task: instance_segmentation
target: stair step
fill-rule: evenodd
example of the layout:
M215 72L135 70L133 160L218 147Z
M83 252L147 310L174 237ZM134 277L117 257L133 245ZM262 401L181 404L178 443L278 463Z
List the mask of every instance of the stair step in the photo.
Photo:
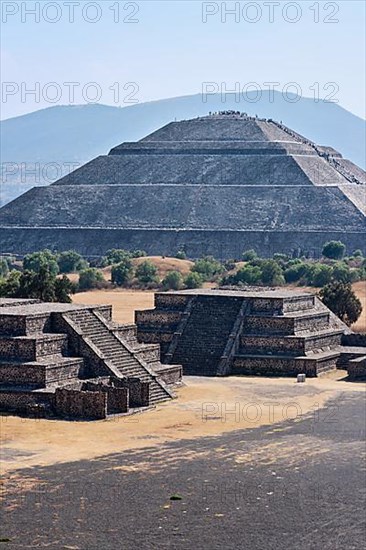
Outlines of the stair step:
M111 362L119 371L124 376L138 378L142 381L150 382L151 401L154 402L169 398L170 394L165 389L140 362L135 356L133 351L126 348L123 340L116 336L111 328L103 323L93 312L89 311L83 313L82 319L77 315L71 316L74 323L80 327L84 334L100 351L104 356L106 360ZM140 354L144 351L159 350L158 346L146 346L145 348L138 342L136 337L134 337L134 343L139 349L135 352ZM116 326L112 328L116 331Z

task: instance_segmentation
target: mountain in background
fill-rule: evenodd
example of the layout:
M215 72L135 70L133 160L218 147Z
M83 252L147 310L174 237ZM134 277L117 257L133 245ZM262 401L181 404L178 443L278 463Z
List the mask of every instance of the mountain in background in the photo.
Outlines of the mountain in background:
M234 95L211 95L205 104L201 94L138 104L128 107L113 107L96 104L81 106L56 106L0 122L2 175L0 204L6 204L33 186L48 184L70 171L70 163L79 166L99 155L107 154L111 148L122 142L138 140L169 122L206 115L211 111L235 110L262 117L275 119L319 144L332 146L344 156L363 168L365 167L365 121L336 104L292 96L292 103L277 91L272 97L268 91L263 91L259 101L255 101L256 93L237 103Z

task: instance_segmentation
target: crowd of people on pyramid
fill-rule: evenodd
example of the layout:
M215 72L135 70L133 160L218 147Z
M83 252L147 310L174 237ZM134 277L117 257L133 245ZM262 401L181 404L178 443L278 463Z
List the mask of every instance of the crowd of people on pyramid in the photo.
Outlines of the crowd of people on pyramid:
M344 177L349 181L363 186L363 183L350 172L328 152L318 148L315 143L307 139L290 129L281 122L277 122L270 118L259 118L258 115L251 116L244 112L233 110L224 110L222 111L209 112L209 117L226 116L236 118L244 118L247 120L255 120L273 123L283 131L288 134L297 141L299 141L305 145L312 147L318 155L324 158L330 164Z
M239 111L231 110L225 110L221 111L209 112L209 116L213 117L218 116L227 116L237 118L244 118L247 120L257 120L265 122L267 122L267 118L259 118L258 115L252 116L248 115L248 113Z

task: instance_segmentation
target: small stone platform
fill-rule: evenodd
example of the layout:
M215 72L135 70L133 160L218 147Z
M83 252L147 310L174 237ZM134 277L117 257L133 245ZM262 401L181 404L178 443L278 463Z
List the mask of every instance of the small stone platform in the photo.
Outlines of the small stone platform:
M112 306L84 306L68 304L44 303L34 300L0 299L0 410L26 414L49 415L64 417L102 419L111 414L127 413L137 408L151 406L161 401L174 397L172 387L181 381L182 368L178 365L163 366L160 361L160 347L156 344L141 344L137 339L137 328L133 325L119 325L112 322Z
M351 332L315 295L280 289L248 288L239 290L228 288L209 290L202 289L177 292L159 293L155 294L155 309L136 312L136 322L138 329L138 339L145 343L157 343L161 345L163 363L182 363L184 374L213 376L238 375L278 375L295 376L300 373L313 377L341 366L365 354L365 349L342 348L343 334Z

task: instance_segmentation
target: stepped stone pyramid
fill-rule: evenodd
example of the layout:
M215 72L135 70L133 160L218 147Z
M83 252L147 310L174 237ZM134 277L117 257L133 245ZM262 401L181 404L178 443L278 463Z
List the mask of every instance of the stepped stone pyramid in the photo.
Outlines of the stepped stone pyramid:
M240 257L243 250L254 247L260 255L271 256L274 252L319 255L323 244L332 239L340 239L347 245L348 253L360 247L366 254L366 195L365 172L330 147L318 146L283 125L272 120L253 118L241 113L226 112L185 121L171 123L136 143L124 143L112 149L108 155L98 157L50 186L34 188L0 210L0 248L2 252L22 254L46 247L57 250L74 249L87 256L102 255L110 248L143 249L150 254L172 255L182 248L192 258L208 254L224 259Z
M148 345L138 342L135 325L119 325L111 321L111 306L80 306L65 304L44 303L32 300L0 299L0 410L32 414L101 419L111 414L127 413L132 409L150 406L174 396L171 386L180 382L182 368L178 365L168 366L160 364L160 348L157 344Z
M178 292L159 293L155 294L155 310L136 311L136 322L138 329L138 338L142 343L160 343L163 363L181 363L185 375L223 376L232 374L241 375L296 375L302 373L312 377L337 368L347 368L352 378L366 377L366 347L357 347L352 342L352 332L314 295L279 289L248 288L243 290L223 289L209 290L204 289Z

